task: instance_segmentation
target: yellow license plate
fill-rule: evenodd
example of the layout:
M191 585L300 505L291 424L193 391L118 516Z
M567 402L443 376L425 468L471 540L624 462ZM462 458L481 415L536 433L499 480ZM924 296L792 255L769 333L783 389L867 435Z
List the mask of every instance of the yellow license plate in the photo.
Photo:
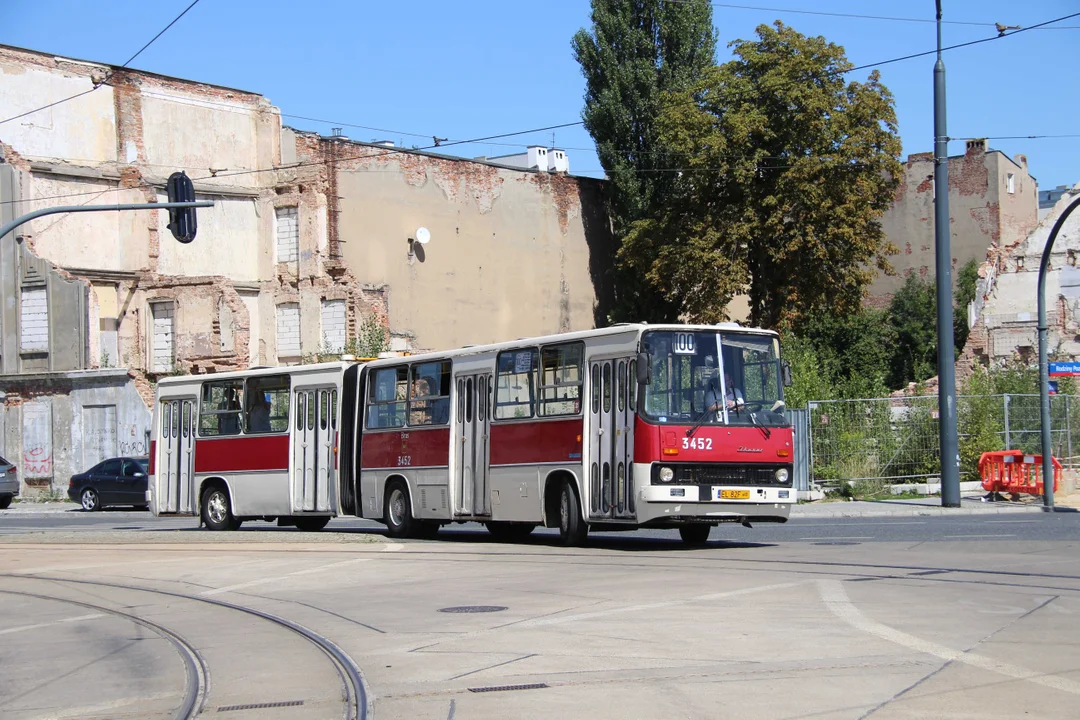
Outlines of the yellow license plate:
M728 499L737 500L745 500L750 498L750 490L720 490L720 499L724 500Z

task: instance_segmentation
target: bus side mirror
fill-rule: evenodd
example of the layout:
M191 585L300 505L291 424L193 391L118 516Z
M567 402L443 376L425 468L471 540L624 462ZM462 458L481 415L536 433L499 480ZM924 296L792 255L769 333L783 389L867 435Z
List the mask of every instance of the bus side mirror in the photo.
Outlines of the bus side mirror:
M651 366L649 361L649 357L647 353L638 353L636 360L636 380L639 385L647 385L651 383Z
M792 382L791 367L789 362L783 360L782 367L782 378L784 387L789 387L793 384Z

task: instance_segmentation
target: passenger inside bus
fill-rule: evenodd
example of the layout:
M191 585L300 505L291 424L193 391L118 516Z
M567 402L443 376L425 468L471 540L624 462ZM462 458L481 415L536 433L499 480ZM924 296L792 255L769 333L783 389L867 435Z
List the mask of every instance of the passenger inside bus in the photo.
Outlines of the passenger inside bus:
M253 393L253 403L248 412L247 425L247 432L254 433L271 432L270 411L270 404L265 393L261 392Z
M409 425L425 425L432 424L431 412L429 406L429 402L426 398L430 395L430 386L428 378L419 378L413 383L412 392L412 400L410 404L410 412Z

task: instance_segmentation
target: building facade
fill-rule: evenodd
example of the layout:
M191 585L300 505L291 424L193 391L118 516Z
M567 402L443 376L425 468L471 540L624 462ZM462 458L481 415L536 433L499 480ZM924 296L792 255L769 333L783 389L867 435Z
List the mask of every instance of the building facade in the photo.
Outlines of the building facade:
M988 149L986 140L971 140L966 143L965 155L948 158L952 264L954 271L972 260L983 261L989 248L1014 245L1028 236L1038 223L1037 181L1028 173L1026 156L1020 155L1010 158L999 151ZM879 275L869 290L869 303L878 306L886 304L912 274L930 280L935 276L934 188L934 161L932 153L911 154L904 164L904 173L892 206L881 221L886 236L899 252L888 259L895 270L895 275Z
M164 210L47 215L0 239L0 393L0 454L34 471L20 473L29 494L65 489L68 478L104 456L145 453L154 382L164 374L209 373L258 365L286 364L352 348L365 327L385 328L393 349L436 348L594 326L605 311L603 282L613 249L599 182L536 169L519 169L313 134L282 127L280 110L257 94L0 45L0 106L11 120L0 125L0 216L5 221L45 206L164 202L167 176L181 169L192 178L198 199L214 201L214 208L198 210L198 237L187 246L172 239ZM430 229L430 244L411 243L419 226ZM36 110L82 92L81 97Z

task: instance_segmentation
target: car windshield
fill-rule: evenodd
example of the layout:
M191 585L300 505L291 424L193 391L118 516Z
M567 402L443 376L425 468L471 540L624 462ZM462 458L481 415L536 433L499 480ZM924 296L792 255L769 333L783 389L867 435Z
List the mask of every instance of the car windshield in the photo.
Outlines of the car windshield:
M643 336L643 350L650 357L651 381L644 389L643 413L649 419L658 423L681 424L707 423L712 424L781 426L789 424L783 413L783 390L781 382L778 341L774 336L739 332L693 331L650 331Z

